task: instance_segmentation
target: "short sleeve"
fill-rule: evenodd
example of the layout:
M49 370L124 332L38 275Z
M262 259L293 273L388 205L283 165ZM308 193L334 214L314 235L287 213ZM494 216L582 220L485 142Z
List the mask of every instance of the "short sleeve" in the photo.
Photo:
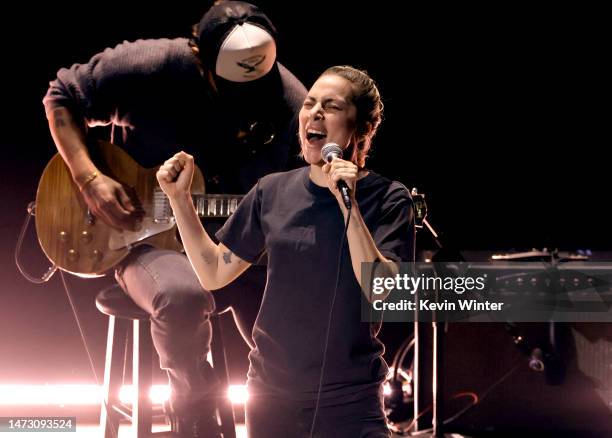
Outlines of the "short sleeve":
M373 238L377 247L383 256L395 262L412 262L415 258L415 233L414 210L413 202L407 189L400 182L392 182L383 199L380 210L380 215L374 228Z
M237 209L230 217L225 224L216 234L217 239L238 256L242 259L250 263L255 263L264 250L265 240L261 225L261 194L258 182L245 196L239 204Z

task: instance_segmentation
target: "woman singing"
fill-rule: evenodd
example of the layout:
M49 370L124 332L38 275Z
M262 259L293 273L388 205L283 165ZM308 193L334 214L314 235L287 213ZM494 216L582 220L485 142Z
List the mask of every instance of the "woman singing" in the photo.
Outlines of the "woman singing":
M404 186L365 169L365 160L382 117L382 103L375 82L364 72L345 65L327 69L310 89L299 114L299 135L303 158L309 166L287 172L272 174L260 179L217 235L220 242L217 246L204 231L193 206L189 189L193 172L193 157L179 152L161 167L157 175L160 185L169 198L187 254L203 287L208 290L218 289L234 280L265 252L268 258L267 285L253 332L256 347L250 354L248 381L250 397L246 409L248 434L251 438L288 437L389 437L383 407L381 386L388 371L382 356L384 347L376 337L378 326L361 320L361 301L369 287L360 285L362 262L412 261L414 257L414 221L412 200ZM322 147L330 143L338 144L345 158L334 157L329 163L322 159ZM340 180L347 185L352 209L348 209L337 186Z

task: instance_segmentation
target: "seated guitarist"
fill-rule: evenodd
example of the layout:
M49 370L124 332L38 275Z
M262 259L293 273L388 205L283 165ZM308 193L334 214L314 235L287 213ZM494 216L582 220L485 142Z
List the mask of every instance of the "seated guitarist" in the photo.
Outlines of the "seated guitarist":
M240 1L221 1L214 4L195 27L192 38L145 40L123 43L95 55L87 62L59 70L43 101L54 141L85 201L96 217L118 229L133 229L142 217L137 201L132 200L121 184L102 172L90 157L85 142L87 127L111 125L111 141L122 147L142 166L154 167L181 149L199 157L208 193L244 194L264 175L298 166L297 115L307 92L299 80L276 60L276 31L269 19L255 6ZM167 371L172 391L170 406L180 437L215 436L206 432L213 419L209 396L214 379L205 360L211 339L209 315L215 308L212 294L201 287L186 257L176 252L141 246L135 248L116 270L116 278L127 294L151 315L153 341L163 368ZM250 343L250 333L258 307L247 295L261 296L266 275L264 266L254 266L243 280L215 293L218 311L231 303L243 334ZM241 309L238 305L246 300L251 308Z

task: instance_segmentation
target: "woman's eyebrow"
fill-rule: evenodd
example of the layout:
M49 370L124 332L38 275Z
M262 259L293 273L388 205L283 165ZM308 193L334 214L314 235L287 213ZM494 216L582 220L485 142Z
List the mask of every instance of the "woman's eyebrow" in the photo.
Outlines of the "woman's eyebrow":
M332 102L344 104L348 103L347 102L347 100L341 97L335 96L326 96L321 99L322 104L326 104ZM307 96L304 101L307 102L314 102L318 101L318 99L312 96Z
M327 97L323 99L323 103L333 102L342 103L346 103L346 101L344 98L338 97Z

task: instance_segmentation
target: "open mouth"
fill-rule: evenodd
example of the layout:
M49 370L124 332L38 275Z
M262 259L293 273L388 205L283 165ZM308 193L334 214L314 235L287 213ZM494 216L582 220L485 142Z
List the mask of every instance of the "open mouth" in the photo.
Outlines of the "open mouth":
M306 137L309 142L322 140L326 138L326 134L321 131L316 130L312 129L308 129L307 132Z

